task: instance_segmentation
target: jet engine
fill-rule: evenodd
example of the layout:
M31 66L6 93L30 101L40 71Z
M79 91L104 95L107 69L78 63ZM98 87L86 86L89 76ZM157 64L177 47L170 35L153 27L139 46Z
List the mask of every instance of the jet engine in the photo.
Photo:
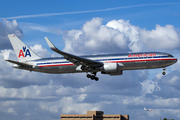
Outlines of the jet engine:
M106 72L117 72L118 70L118 64L116 63L105 63L103 67L103 70Z
M101 73L103 74L116 75L122 75L122 70L121 69L124 65L121 63L104 63L104 65L105 66L101 67Z

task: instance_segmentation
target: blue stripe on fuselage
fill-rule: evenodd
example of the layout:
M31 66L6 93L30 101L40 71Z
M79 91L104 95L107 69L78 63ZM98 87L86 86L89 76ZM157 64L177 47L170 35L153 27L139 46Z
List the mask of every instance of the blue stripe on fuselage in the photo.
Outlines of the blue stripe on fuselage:
M93 61L105 62L103 61L115 61L128 60L143 59L159 58L169 58L167 55L165 56L160 56L146 57L140 57L128 58L127 56L122 58L121 57L120 55L119 58L112 58L108 59L104 58L105 59L101 58L102 59L99 58ZM41 61L45 60L45 62L40 63L42 62L38 63L36 64L38 65L46 65L57 64L61 64L72 63L63 58L59 59L60 58L51 59L53 58L50 59L44 59ZM58 62L50 62L47 60L54 60L52 61L56 60L54 61L59 60L64 60L66 61ZM133 54L135 54L134 52ZM46 62L47 61L49 62Z

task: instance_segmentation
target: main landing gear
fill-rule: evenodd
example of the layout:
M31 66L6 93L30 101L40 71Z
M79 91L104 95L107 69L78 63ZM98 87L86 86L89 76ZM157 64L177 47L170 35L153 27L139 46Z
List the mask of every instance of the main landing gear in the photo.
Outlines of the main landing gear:
M98 81L99 79L100 78L96 77L96 72L95 72L91 74L87 74L87 78L91 78L91 80L93 80Z
M162 76L163 75L167 74L166 73L165 70L166 72L166 68L163 68Z

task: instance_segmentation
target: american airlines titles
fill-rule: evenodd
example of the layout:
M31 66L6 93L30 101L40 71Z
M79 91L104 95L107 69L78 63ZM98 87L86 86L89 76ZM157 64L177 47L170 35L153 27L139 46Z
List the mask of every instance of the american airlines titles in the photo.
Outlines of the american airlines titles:
M156 56L156 53L151 53L147 54L143 53L144 54L130 54L129 53L128 58L133 57L151 57Z

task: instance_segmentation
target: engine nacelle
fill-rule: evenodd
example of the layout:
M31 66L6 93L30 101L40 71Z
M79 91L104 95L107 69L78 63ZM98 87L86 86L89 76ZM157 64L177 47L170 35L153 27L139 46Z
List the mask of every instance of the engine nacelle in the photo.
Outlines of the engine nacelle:
M101 69L101 73L104 74L108 74L113 76L116 75L122 75L122 68L125 66L121 63L104 63L104 65Z
M104 63L104 65L101 69L101 71L108 72L118 72L124 65L120 63Z
M116 63L105 63L103 67L103 70L106 72L117 72L118 70L118 64Z

